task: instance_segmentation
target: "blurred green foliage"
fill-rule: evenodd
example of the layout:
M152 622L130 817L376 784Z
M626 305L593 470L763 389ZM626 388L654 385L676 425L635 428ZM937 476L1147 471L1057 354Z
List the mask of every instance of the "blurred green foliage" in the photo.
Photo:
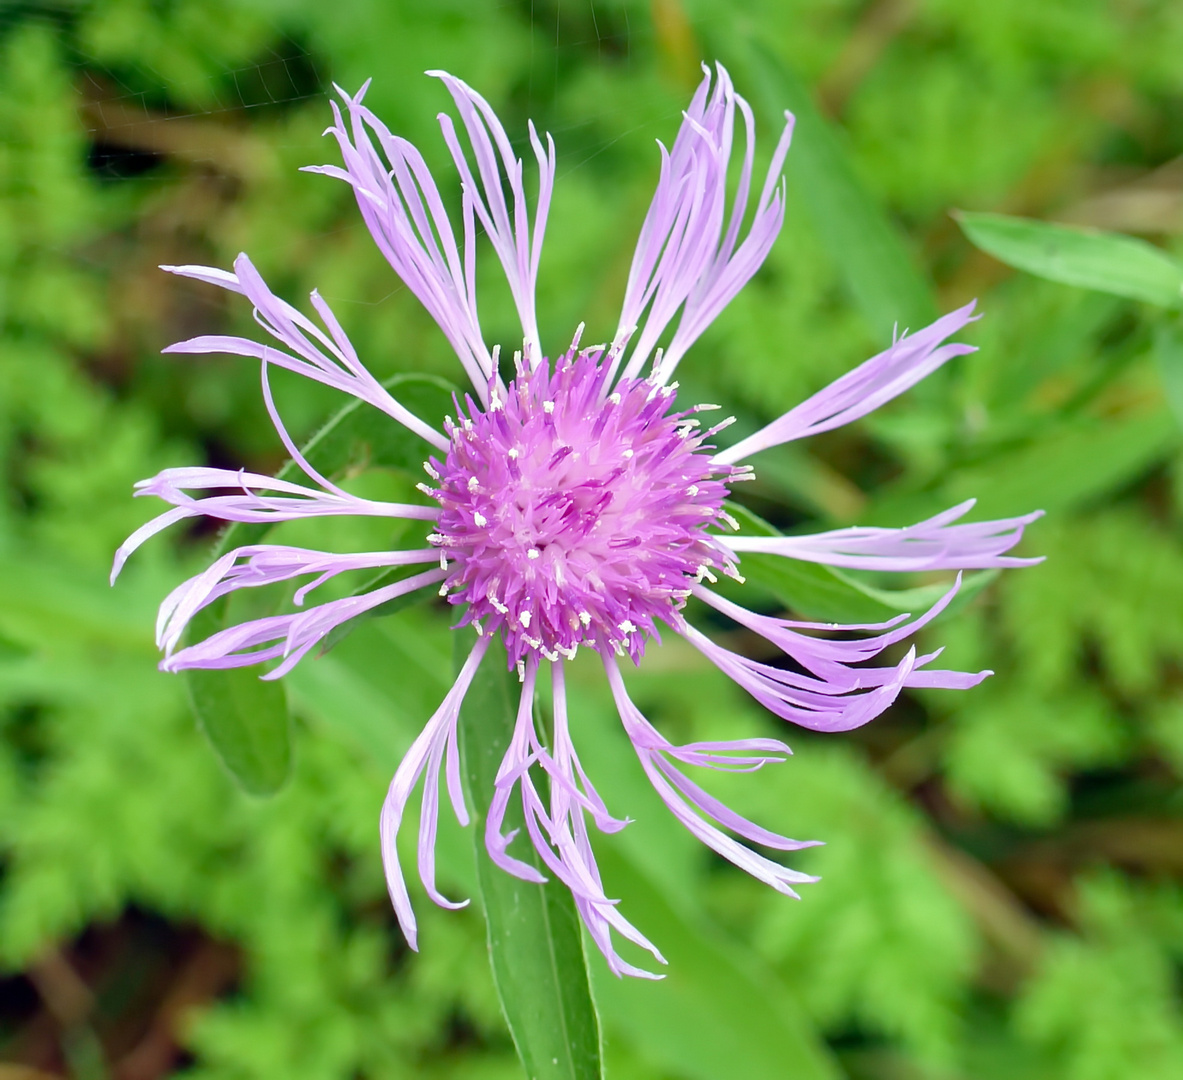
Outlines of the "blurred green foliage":
M556 137L560 166L539 295L544 340L553 347L586 319L590 339L609 335L659 159L652 139L671 140L701 59L720 55L760 110L765 154L778 107L800 79L819 109L790 156L789 220L769 262L684 363L683 387L754 424L787 408L883 344L883 296L909 295L937 309L982 298L973 353L857 427L762 460L749 506L778 526L908 522L974 495L989 516L1048 508L1025 548L1048 562L1002 579L928 636L954 663L998 674L970 694L917 693L863 732L832 739L791 735L792 763L717 785L739 809L782 831L828 841L797 861L824 878L795 905L711 860L661 812L617 730L595 671L579 672L576 738L609 806L637 821L604 848L609 886L674 963L665 985L623 985L596 973L613 1077L1149 1078L1183 1074L1179 973L1183 954L1183 552L1176 323L1137 304L1013 274L969 246L945 212L954 207L1068 221L1138 234L1179 257L1183 230L1183 8L1169 0L743 0L534 0L530 3L399 0L66 0L0 4L0 958L9 973L0 1002L0 1056L48 1071L139 1078L184 1068L208 1079L519 1076L488 973L480 911L438 912L418 894L423 953L408 953L388 911L378 854L376 816L392 768L446 688L451 662L444 613L418 609L373 622L288 679L297 720L294 776L277 797L255 801L234 787L196 731L179 681L154 671L154 604L207 555L208 534L158 539L138 553L115 592L105 586L111 552L153 509L130 499L131 483L167 465L204 460L271 471L283 463L250 363L158 357L159 347L196 332L251 327L249 310L155 269L157 263L228 263L242 249L293 303L319 287L375 372L456 374L444 342L372 247L344 186L296 170L334 157L321 132L332 80L352 90L372 75L371 105L443 167L433 116L446 99L421 70L445 66L483 90L516 134L530 117ZM688 739L774 732L774 722L673 642L649 655L631 687L655 723ZM277 386L293 430L307 436L340 404L327 390L292 379ZM157 971L125 942L147 923L200 946ZM513 341L512 309L485 252L481 318L491 339ZM452 895L471 895L476 881L466 836L441 836L441 875ZM225 954L226 977L186 990L200 958ZM89 983L89 1005L62 1005L71 966ZM739 46L754 32L779 75ZM358 540L339 525L325 547Z

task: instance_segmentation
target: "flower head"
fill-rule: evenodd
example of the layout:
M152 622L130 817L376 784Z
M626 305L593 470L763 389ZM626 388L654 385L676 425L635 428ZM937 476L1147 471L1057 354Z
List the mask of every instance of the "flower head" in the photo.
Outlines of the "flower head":
M387 516L423 522L421 548L344 555L265 543L237 548L173 591L161 606L157 632L165 670L232 667L277 660L264 678L279 678L340 624L403 594L436 587L476 630L475 643L452 689L401 761L381 814L382 848L392 902L408 940L416 945L416 925L395 842L412 790L425 777L418 852L420 877L431 899L455 907L435 888L434 849L441 769L458 819L469 820L459 785L457 723L461 705L492 638L499 635L522 682L521 705L485 825L486 849L507 872L538 881L540 871L510 854L504 816L516 790L524 808L527 831L547 870L569 887L588 930L615 972L648 976L616 954L614 933L662 957L603 890L589 836L621 829L581 766L568 725L564 666L582 646L600 656L623 726L653 787L680 822L716 852L788 896L810 878L752 849L795 850L813 844L776 835L730 810L689 777L686 768L755 769L788 755L788 746L768 738L676 746L651 725L628 697L618 660L637 661L662 626L680 635L778 717L820 732L852 729L883 713L905 687L969 688L987 675L933 668L939 651L878 665L875 659L932 620L952 600L957 584L927 614L876 625L839 627L791 621L749 611L711 588L722 574L738 579L744 553L757 552L845 567L900 571L1018 566L1032 562L1006 555L1036 515L964 524L970 501L909 528L853 528L789 537L745 536L723 505L731 485L753 477L745 459L767 448L849 423L890 400L969 347L944 342L972 319L972 304L893 344L761 430L721 450L714 441L730 421L705 426L699 415L715 406L678 403L672 375L688 348L759 268L782 226L785 194L781 171L793 127L789 113L758 198L751 206L755 122L722 66L705 73L671 149L661 148L661 173L633 258L617 332L610 344L581 348L580 335L552 363L541 348L535 309L535 282L555 172L555 144L528 130L540 178L531 222L522 166L490 104L460 80L437 71L456 105L470 149L465 149L451 117L440 115L441 130L462 182L460 242L432 175L416 147L391 133L363 104L365 89L332 109L344 165L312 169L349 182L370 232L389 263L446 334L473 386L440 432L409 410L368 373L327 304L311 294L320 325L272 293L244 254L230 271L190 266L165 268L245 295L274 345L224 335L193 338L165 351L184 353L226 352L260 359L264 398L280 438L308 479L306 484L213 468L168 469L138 487L172 506L131 536L117 554L113 576L143 540L178 520L200 514L227 521L273 522L325 515ZM276 409L267 379L274 364L359 397L426 440L437 452L425 462L431 506L364 500L335 485L299 454ZM480 330L474 276L477 226L489 237L507 278L524 334L508 383ZM181 648L184 631L198 610L234 590L303 578L292 613L251 620ZM752 660L719 646L685 618L684 607L692 596L777 646L792 663L783 667ZM303 608L308 593L347 570L421 565L424 569L364 594ZM554 693L554 730L546 741L536 727L532 707L539 674L550 676ZM739 118L745 139L738 184L730 198L726 180ZM540 768L550 781L544 797L533 778Z
M707 532L723 524L726 480L740 470L715 463L704 444L713 431L699 432L692 412L671 411L672 389L622 376L607 394L603 348L578 353L575 345L554 364L520 369L502 401L500 389L492 387L487 412L467 400L467 415L445 425L451 440L445 462L431 461L439 486L430 490L442 506L431 540L449 559L446 587L451 603L467 605L460 623L482 622L485 632L501 634L513 663L523 663L533 652L550 661L573 656L580 645L608 648L639 661L646 639L686 603L690 583L715 568L733 572L734 559Z

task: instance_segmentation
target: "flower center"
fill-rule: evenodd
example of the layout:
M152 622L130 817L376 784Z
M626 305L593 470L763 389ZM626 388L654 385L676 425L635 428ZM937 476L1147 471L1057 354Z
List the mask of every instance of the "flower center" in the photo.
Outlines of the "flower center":
M722 509L733 467L713 464L703 442L718 428L703 432L690 412L668 412L674 389L625 378L604 398L605 370L599 366L600 350L588 350L522 373L503 391L492 390L488 411L482 412L466 397L467 415L445 425L451 442L444 464L433 457L426 467L439 486L431 491L443 507L431 540L447 558L449 574L444 584L451 603L469 605L460 625L474 622L483 634L500 629L513 664L534 651L549 659L572 655L580 644L641 658L645 639L686 602L689 584L718 569L733 574L731 560L707 532L729 518Z

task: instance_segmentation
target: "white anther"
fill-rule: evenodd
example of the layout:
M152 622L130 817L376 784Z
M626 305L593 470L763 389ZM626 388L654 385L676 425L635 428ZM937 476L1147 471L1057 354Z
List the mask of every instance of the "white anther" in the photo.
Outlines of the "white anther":
M529 629L532 616L529 611L523 611L518 615L518 620L523 628Z
M492 592L487 594L486 599L497 612L503 615L508 613L509 609L506 605L502 604Z
M619 657L623 657L625 654L624 648L619 641L610 643L615 653Z
M537 560L540 556L540 551L536 548L530 548L527 552L527 557L532 560Z
M478 637L483 636L483 630L481 625L478 620L474 620L471 624L474 628Z
M473 520L476 525L481 528L485 527L488 523L487 518L478 511L473 513Z
M701 403L694 406L692 411L697 412L718 410L722 408L722 406L717 404Z
M585 611L580 611L578 615L579 620L585 629L590 625L591 619L591 615Z
M430 461L425 461L423 464L423 468L428 475L434 479L438 480L440 479L440 475L436 469L431 465Z
M429 543L434 545L437 544L443 544L446 542L446 538L442 534L436 533L429 533L426 538Z
M736 422L736 418L733 416L722 421L708 430L707 435L713 435L727 428Z
M446 553L440 551L440 566L441 570L447 570L447 558Z
M541 651L544 658L551 663L558 661L558 653L553 651L542 648Z
M692 485L686 489L686 495L691 498L695 497L699 493L699 489L697 485Z
M470 492L476 492L480 485L476 476L470 476L467 482L467 487Z
M541 639L529 637L530 636L523 635L523 640L532 648L536 650L540 649L542 647L542 643Z
M425 483L420 482L415 485L418 490L429 496L434 496L434 490Z
M508 457L515 460L520 457L520 451L515 447L511 447L507 452Z
M620 394L615 391L608 396L608 401L615 405L621 404L622 399Z
M542 406L544 412L551 415L554 411L555 406L553 401L544 401Z
M638 627L629 620L625 620L618 624L618 629L623 633L628 634L637 632Z
M625 449L622 453L622 457L626 459L631 459L634 455L634 451L631 449Z
M447 583L443 583L440 587L438 591L438 595L442 597L447 595L448 591L448 587Z
M569 660L574 660L578 650L578 645L574 645L569 647L565 647L561 645L557 645L556 647L559 653L560 653Z
M495 392L490 396L489 411L494 412L503 409L503 404Z
M517 672L520 684L525 682L525 666L524 661L519 660L516 665Z
M740 526L737 520L730 514L724 511L719 511L719 517L731 527L733 531L740 531Z

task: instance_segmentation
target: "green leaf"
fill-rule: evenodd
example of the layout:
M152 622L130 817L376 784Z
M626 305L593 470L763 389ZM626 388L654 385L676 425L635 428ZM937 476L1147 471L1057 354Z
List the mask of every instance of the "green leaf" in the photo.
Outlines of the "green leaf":
M1178 325L1163 325L1158 328L1155 340L1155 357L1167 400L1178 424L1183 426L1183 332Z
M809 618L841 623L864 623L885 621L903 613L919 615L936 603L949 589L948 582L898 590L877 588L837 569L822 564L769 554L744 552L740 562L740 571L750 584L767 591L794 611ZM964 576L960 591L940 617L946 617L964 606L997 576L997 571L989 570ZM739 522L744 532L751 535L773 536L780 535L774 527L744 507L728 502L728 510ZM726 589L725 579L719 582Z
M292 759L290 721L285 688L280 681L264 681L249 667L225 670L192 670L186 680L191 706L200 726L224 765L245 791L258 796L272 795L281 789L290 775Z
M792 147L785 165L792 198L804 205L823 245L833 257L873 335L881 337L891 334L895 325L919 328L936 319L937 308L931 289L901 239L900 234L858 176L842 132L820 114L808 90L791 69L762 43L736 39L725 50L735 55L762 123L780 129L786 108L797 117Z
M291 728L286 691L278 682L262 681L252 668L217 670L191 670L187 672L190 702L199 725L222 762L244 789L255 795L271 795L281 788L290 773L292 759ZM333 477L375 466L417 472L433 448L389 416L357 399L344 407L301 450L311 465L326 476ZM441 419L450 406L452 389L445 381L425 376L397 376L385 384L406 407L431 423ZM231 624L229 597L223 597L199 613L190 627L189 640L203 640ZM233 523L222 532L213 558L239 546L260 542L272 526L266 523ZM303 480L300 467L290 460L278 475L282 480ZM356 626L361 617L340 626L325 644L329 648ZM365 614L368 618L406 605L398 602Z
M602 1076L599 1022L591 994L580 923L570 891L553 877L542 885L526 882L496 867L485 848L482 822L492 799L497 771L512 736L520 691L516 676L507 671L505 650L499 640L493 641L461 709L460 723L465 779L469 799L476 812L474 831L478 877L487 919L489 952L495 981L509 1028L529 1080L591 1080ZM515 855L547 873L527 837L520 802L514 799L506 816L506 828L520 830Z
M961 212L954 215L968 239L976 246L1010 266L1056 282L1099 291L1167 307L1178 307L1183 299L1183 266L1160 250L1143 240L1117 234L998 214Z

